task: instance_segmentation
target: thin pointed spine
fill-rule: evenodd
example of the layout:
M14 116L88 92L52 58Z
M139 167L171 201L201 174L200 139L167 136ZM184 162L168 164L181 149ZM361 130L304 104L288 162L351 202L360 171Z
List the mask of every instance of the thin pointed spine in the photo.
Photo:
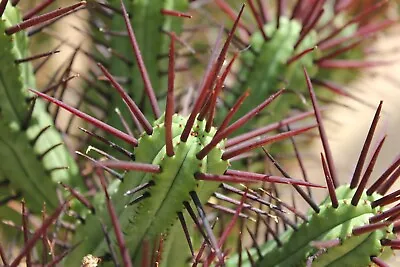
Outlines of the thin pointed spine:
M219 247L215 236L212 230L212 228L206 216L205 212L203 208L200 200L198 197L196 192L193 191L189 193L197 209L199 215L202 220L203 224L204 227L207 233L213 249L214 249L217 256L220 264L224 264L224 258L222 253Z
M332 153L329 144L328 139L322 120L322 116L316 97L310 78L305 67L303 67L303 69L306 80L307 85L311 99L314 109L315 116L318 123L318 127L322 143L327 161L329 169L329 172L333 181L335 188L337 188L338 184L338 180L336 170L334 163Z
M150 101L151 107L154 114L155 119L159 118L161 114L153 88L147 71L141 54L140 49L135 36L133 28L129 20L129 17L125 6L122 0L120 2L126 27L128 32L130 42L134 51L135 56L142 78L147 95Z
M210 143L206 145L203 149L196 154L197 159L203 159L220 141L228 136L236 130L246 123L260 112L266 107L274 100L284 92L283 88L276 93L272 95L268 98L262 103L242 117L232 124L223 130L217 135L216 134L210 142Z
M126 161L119 161L105 160L107 161L103 161L99 162L100 165L110 168L114 169L131 170L139 171L149 173L160 173L162 168L158 165L150 164L146 163L142 163Z
M49 228L52 223L57 220L57 219L65 207L67 205L68 201L66 201L55 210L53 214L46 219L42 224L34 233L31 237L28 242L23 248L19 254L10 265L10 267L18 267L21 261L31 250L36 243L39 238L41 238L42 235L45 230Z
M379 141L377 146L367 167L362 178L361 179L360 183L357 187L356 191L351 201L352 205L356 206L362 195L372 172L381 149L386 138L385 134Z
M25 14L24 15L22 19L24 20L24 21L29 19L35 16L42 11L47 7L54 2L56 1L54 0L44 0L36 6L34 7Z
M220 53L215 64L213 64L206 80L200 91L199 96L195 103L191 113L188 119L184 129L181 135L181 141L186 142L194 123L196 117L202 106L204 101L207 96L207 92L217 76L223 64L230 43L233 37L234 32L237 27L239 21L244 9L245 5L243 4L235 22L231 30L228 35L228 36Z
M328 188L330 199L331 199L332 207L336 209L339 206L338 201L336 194L334 185L330 175L328 167L324 156L322 152L320 155L321 157L321 161L323 166L323 170L325 175L326 181Z
M137 146L138 143L136 139L121 131L112 127L105 123L86 114L58 100L47 95L32 89L29 89L30 91L51 102L63 108L77 116L92 124L97 127L100 128L117 137L134 146Z
M356 188L358 184L361 175L362 169L366 159L370 145L372 141L373 136L379 120L380 114L382 107L383 101L380 101L380 103L376 111L372 122L368 133L359 157L353 176L350 183L350 188Z
M127 105L130 110L139 121L140 123L143 127L148 135L151 135L153 132L153 128L149 122L141 111L136 104L129 96L119 83L118 83L108 70L100 63L98 63L99 68L100 68L103 73L111 83L114 88L116 89Z
M107 209L111 218L111 219L116 237L117 241L124 264L124 266L128 267L132 267L132 263L129 254L129 252L125 244L124 238L123 237L123 233L117 217L116 212L109 196L105 182L105 178L102 170L98 169L95 170L100 178L101 184L106 197L106 201Z
M264 137L259 140L250 141L243 144L238 145L234 147L231 147L224 152L221 158L224 160L227 160L231 158L239 155L254 149L271 143L276 142L283 140L292 136L298 135L302 133L310 130L316 127L317 126L313 125L311 126L302 128L295 130L290 131L281 133L273 136Z
M6 35L11 35L15 33L19 32L28 28L47 21L52 20L69 12L84 6L86 6L86 1L81 1L81 2L74 4L70 6L53 11L24 21L16 25L10 27L5 30Z
M182 212L178 212L178 218L180 222L186 238L189 248L191 252L192 258L194 257L194 251L191 239L190 234L188 230L187 225Z
M172 134L172 119L174 111L174 83L175 75L174 71L175 65L175 37L176 39L175 33L171 33L169 52L168 77L168 82L167 101L165 115L165 132L166 152L169 157L174 156L173 139Z

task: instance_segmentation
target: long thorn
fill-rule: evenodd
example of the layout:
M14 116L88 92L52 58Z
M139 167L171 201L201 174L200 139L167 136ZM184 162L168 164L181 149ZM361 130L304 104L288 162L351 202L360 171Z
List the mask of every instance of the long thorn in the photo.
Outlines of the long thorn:
M311 99L314 109L315 116L318 123L319 132L327 161L329 169L329 172L333 181L335 188L338 186L338 182L336 170L334 163L332 154L331 150L329 146L328 138L322 121L322 117L320 109L318 105L315 93L309 76L305 67L303 67L303 69L307 84Z
M61 107L90 123L96 127L100 128L109 133L117 137L134 146L137 146L138 143L136 139L121 131L113 127L112 127L105 123L86 114L58 100L47 95L32 89L29 89L30 91L51 102Z
M153 88L147 71L141 54L139 46L136 39L134 31L130 22L128 14L125 6L122 0L120 2L126 27L128 32L130 41L135 54L136 62L137 62L147 95L150 101L151 107L156 120L161 114Z
M380 116L380 114L382 107L383 101L380 101L380 103L376 111L372 122L368 133L362 149L357 163L356 168L350 183L350 188L353 189L357 187L361 174L363 166L365 162L372 139Z

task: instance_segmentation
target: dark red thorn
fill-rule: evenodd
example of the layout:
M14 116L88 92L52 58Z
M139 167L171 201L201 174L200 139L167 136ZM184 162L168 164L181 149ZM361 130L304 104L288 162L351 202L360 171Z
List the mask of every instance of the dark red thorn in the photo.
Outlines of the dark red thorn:
M399 247L400 245L400 240L398 239L394 240L385 239L381 240L381 244L384 246L392 246Z
M362 195L373 170L378 156L380 152L384 142L386 138L385 134L380 140L377 147L376 148L364 174L351 201L352 205L356 206Z
M128 161L116 161L109 160L105 161L97 162L103 166L108 167L113 169L132 170L144 172L149 173L160 173L162 168L158 165L143 163L134 162Z
M192 18L192 15L185 13L173 10L162 9L160 10L161 14L169 16L181 17L186 18Z
M41 160L43 160L44 157L53 150L62 145L64 144L62 143L59 143L55 144L50 147L43 152L39 155L38 154L38 159Z
M269 39L269 38L266 34L264 30L264 27L261 16L258 14L254 5L253 0L247 0L248 3L251 10L251 12L257 23L258 28L261 33L263 37L264 41L268 41ZM280 2L279 0L278 2ZM279 18L278 19L279 21Z
M249 132L232 138L227 140L226 145L226 147L229 147L238 144L256 137L267 133L271 131L276 130L282 127L299 121L303 119L313 115L315 113L312 111L308 111L288 118L278 122L273 123L258 129Z
M122 87L115 79L111 74L102 64L99 63L97 64L103 73L105 75L112 85L118 92L132 113L138 120L145 130L148 135L151 135L153 132L153 128L149 122L141 111L136 104L129 96L126 92Z
M209 114L206 124L206 130L208 133L211 129L213 122L214 117L217 98L219 95L221 91L225 81L239 53L235 53L233 58L231 60L228 65L225 69L222 75L217 81L214 89L214 93L212 96ZM217 131L216 135L221 129L221 126Z
M332 180L325 158L323 154L324 153L320 153L323 170L325 175L326 181L328 188L330 199L331 199L332 207L336 209L338 206L339 205L338 202L335 190L335 187Z
M292 179L276 176L265 175L253 173L244 173L237 171L232 170L227 173L233 173L231 174L222 175L203 173L196 173L195 178L199 180L216 181L220 182L243 183L256 183L261 181L273 183L290 184L294 184L302 186L307 186L319 188L326 188L322 186L298 180ZM235 173L238 172L238 174Z
M317 50L317 48L319 47L315 46L314 47L306 49L300 53L296 55L295 55L289 59L286 63L288 65L289 65L294 62L300 59L304 56L308 54L313 51Z
M86 114L58 100L47 95L32 89L29 89L30 91L51 102L65 109L75 115L83 119L96 127L100 128L109 133L117 137L134 146L137 146L138 143L136 139L121 131L113 127L112 127L105 123Z
M382 175L378 178L376 182L370 186L370 188L366 191L367 193L367 195L371 195L384 183L391 173L397 169L400 164L400 155L398 155L395 160Z
M331 39L337 35L343 30L347 27L352 24L360 21L366 19L368 15L375 11L384 5L387 4L388 0L383 0L371 6L363 11L359 14L354 17L342 26L333 31L332 33L325 38L320 41L319 41L318 45L323 43Z
M386 263L382 260L376 257L371 257L371 261L377 265L379 267L390 267L390 265Z
M324 150L328 165L330 174L335 187L336 189L338 185L338 182L336 170L334 163L332 153L329 144L327 135L323 124L321 111L317 102L316 96L309 76L305 67L303 67L303 69L307 84L311 99L313 106L316 119L318 123L318 125L320 136Z
M55 210L53 214L46 219L42 224L34 233L31 237L28 242L22 249L20 253L14 260L11 264L10 267L18 267L21 261L31 250L38 240L43 234L43 232L47 230L54 222L59 216L69 201L70 200L67 200Z
M394 171L383 185L378 189L378 193L382 195L385 195L387 192L396 181L400 175L400 167L398 167L396 171Z
M229 18L233 21L235 21L237 17L236 15L230 6L223 0L215 0L215 4L217 4L224 13L228 15ZM251 33L251 31L243 22L239 21L238 26L238 27L243 29L244 30L250 35Z
M258 140L254 140L241 144L231 147L224 152L221 158L224 160L227 160L231 158L254 149L265 145L283 140L292 136L298 135L311 129L315 128L318 125L313 125L311 126L302 128L286 132L285 132L272 136L265 137Z
M14 61L17 64L23 63L31 61L45 57L49 57L60 52L60 50L53 50L48 52L39 54L25 58L21 59L18 59Z
M324 4L325 0L315 0L311 8L306 8L308 9L307 12L303 12L306 14L304 14L305 16L302 21L302 29L301 33L303 33L306 28L307 28L314 23L313 22L318 14L319 13L320 13ZM313 26L314 28L315 24L315 22Z
M314 27L322 16L324 12L324 9L321 9L317 15L311 23L305 29L304 27L294 47L295 50L301 43L308 34Z
M129 36L130 41L132 46L141 76L144 84L145 90L150 102L155 119L157 119L161 114L153 88L147 71L141 54L139 46L136 39L134 31L130 22L129 17L124 4L122 0L121 1L121 6L125 23Z
M4 12L8 2L8 0L1 0L0 5L0 17L2 16Z
M379 214L373 216L369 218L369 222L372 223L376 223L392 216L393 215L398 215L400 212L400 205L396 205L396 206L389 209Z
M106 184L104 175L102 170L98 169L96 169L96 173L97 173L100 179L102 187L106 197L106 203L109 214L110 215L113 226L117 241L124 264L124 266L128 267L132 267L132 265L128 250L125 244L122 231L114 207L112 203L106 187Z
M297 18L298 18L299 12L301 12L303 7L302 7L305 2L300 0L298 0L292 11L291 20Z
M352 234L356 236L372 232L379 229L386 227L392 223L393 222L387 221L383 221L385 222L376 222L369 224L353 228L352 233Z
M23 199L21 203L22 209L22 223L24 242L25 247L28 242L28 223L27 219L28 213L26 209L25 202ZM31 267L32 265L30 252L27 252L26 257L26 263L27 267Z
M202 106L204 101L208 95L208 91L211 86L216 78L222 66L226 56L229 46L234 35L234 32L237 27L240 18L243 12L245 5L243 4L235 22L230 32L218 57L216 62L214 64L210 62L212 64L204 83L200 90L200 94L195 103L192 111L188 119L180 138L182 142L186 142L189 136L191 130L194 124L195 119Z
M227 127L223 130L217 135L216 134L210 142L210 143L206 145L203 149L196 154L197 159L203 159L220 141L227 137L236 130L246 123L260 112L274 100L284 92L283 88L276 93L272 95L268 98L262 103L242 117L235 122L231 125ZM228 113L227 117L230 114Z
M336 59L325 59L327 60L318 61L317 64L319 67L329 69L331 68L336 69L351 69L356 68L354 69L371 68L379 66L394 64L394 61L374 61L358 60Z
M192 258L194 257L194 251L190 235L186 222L184 216L182 212L178 212L177 214L183 230L185 235L185 237L188 243L189 248L191 252Z
M233 176L253 180L269 182L276 183L290 184L294 184L302 186L312 187L319 188L325 188L325 186L323 186L316 184L304 181L298 179L279 177L281 176L268 175L255 173L251 172L236 170L229 169L225 171L225 175L229 176Z
M259 0L257 0L257 2L259 10L260 13L262 18L263 24L266 24L270 19L270 18L267 7L264 2L265 1Z
M230 221L228 225L224 227L225 229L220 238L218 241L218 247L221 248L222 248L222 246L225 242L235 225L243 208L245 201L247 197L247 190L246 190L243 195L238 206L237 207L235 213L233 217ZM215 257L215 253L211 253L207 260L209 265L211 263Z
M368 152L373 136L379 120L380 114L382 107L383 101L380 101L380 103L376 111L369 130L358 160L353 176L350 183L350 188L353 189L357 187L361 174Z
M95 209L93 205L89 202L89 200L77 191L68 185L67 185L62 182L60 182L61 186L62 186L68 191L80 202L94 214L95 213Z
M295 190L300 194L302 198L306 201L315 212L318 213L320 212L320 208L319 207L311 197L307 195L307 193L302 190L299 186L295 185L294 186ZM290 176L280 165L270 153L263 148L262 148L264 152L274 165L282 174L284 176L287 178L291 178Z
M38 16L32 18L15 25L10 27L5 30L6 35L11 35L18 32L41 23L54 19L65 14L66 13L81 7L86 6L86 1L82 1L80 2L75 4L67 7L58 9L54 11Z
M5 252L2 246L1 245L0 243L0 257L4 265L5 266L9 266L5 253Z
M42 11L56 0L45 0L27 12L23 17L23 19L24 21L29 19L36 15Z
M220 133L224 130L225 130L229 123L247 97L250 95L250 91L248 90L246 90L237 100L228 113L225 117L223 121L218 129L216 133L216 135Z
M378 206L382 206L381 207L392 203L398 200L400 195L400 190L396 190L396 191L391 193L391 194L384 196L376 200L371 203L371 207L374 208Z
M172 128L172 119L174 112L175 107L174 100L174 83L175 75L174 71L175 65L175 40L176 36L175 33L171 33L169 52L168 78L168 82L167 101L165 115L165 132L166 152L169 157L175 156L173 145Z

